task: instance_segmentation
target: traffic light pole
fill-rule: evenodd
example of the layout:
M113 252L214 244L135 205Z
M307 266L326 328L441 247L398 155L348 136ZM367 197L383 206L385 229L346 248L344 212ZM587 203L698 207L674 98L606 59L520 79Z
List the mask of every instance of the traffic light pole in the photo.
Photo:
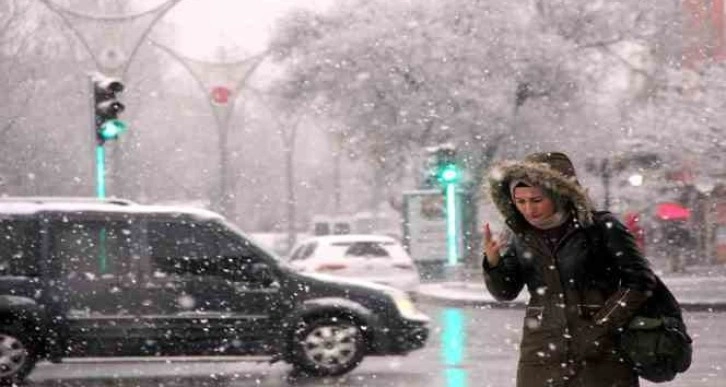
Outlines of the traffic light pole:
M89 79L88 83L90 92L89 94L90 120L91 128L95 138L94 153L94 162L93 169L95 172L95 191L98 198L106 198L105 175L105 150L103 144L98 139L96 134L97 130L96 103L95 88L96 86L93 74L89 74L88 79Z
M102 199L106 197L105 176L105 147L101 144L97 144L95 149L96 179L96 191L97 197Z
M456 190L456 184L452 183L447 183L445 190L446 220L447 230L447 259L448 265L457 265L459 256L458 247L458 232L457 225L458 219L457 215Z

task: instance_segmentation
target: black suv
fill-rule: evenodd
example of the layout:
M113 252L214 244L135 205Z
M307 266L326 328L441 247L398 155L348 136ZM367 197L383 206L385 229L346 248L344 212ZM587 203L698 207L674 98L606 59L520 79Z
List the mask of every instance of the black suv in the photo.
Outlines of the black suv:
M310 375L338 375L354 369L365 355L405 354L423 346L428 336L428 317L418 312L406 294L388 287L295 273L269 252L255 244L217 213L191 208L141 205L123 200L52 198L0 198L0 384L20 382L42 357L58 363L65 357L212 355L269 355L271 360L283 360Z

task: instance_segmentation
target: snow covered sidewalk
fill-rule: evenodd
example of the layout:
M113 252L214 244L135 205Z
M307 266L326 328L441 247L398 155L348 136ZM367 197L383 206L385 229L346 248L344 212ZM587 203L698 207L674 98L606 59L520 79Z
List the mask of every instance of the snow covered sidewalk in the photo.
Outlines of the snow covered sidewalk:
M659 273L664 282L669 287L685 310L726 310L726 275L707 272L708 273L673 275ZM497 302L488 292L482 280L477 282L448 282L426 283L421 284L417 294L417 300L431 302L437 302L450 305L486 305L500 307L524 307L529 297L525 289L516 300L509 302Z

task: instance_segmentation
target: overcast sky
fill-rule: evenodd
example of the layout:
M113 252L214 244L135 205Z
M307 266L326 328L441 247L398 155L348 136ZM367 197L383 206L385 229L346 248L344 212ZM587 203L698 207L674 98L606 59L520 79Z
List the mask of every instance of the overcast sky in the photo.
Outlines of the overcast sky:
M178 4L166 15L164 19L177 25L176 31L179 46L177 48L185 54L192 57L213 57L217 45L221 44L235 53L243 53L254 54L265 49L275 21L287 11L297 7L302 7L322 10L331 4L333 0L183 0Z

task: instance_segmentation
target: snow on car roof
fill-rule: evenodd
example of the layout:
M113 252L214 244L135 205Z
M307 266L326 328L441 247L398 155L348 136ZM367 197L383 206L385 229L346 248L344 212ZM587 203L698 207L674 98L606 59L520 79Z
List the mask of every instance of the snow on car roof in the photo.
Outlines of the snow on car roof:
M138 204L131 201L120 199L107 199L72 197L53 197L47 198L21 197L11 198L5 197L0 199L0 214L31 214L39 212L71 212L75 213L82 212L124 213L145 214L183 214L203 218L215 218L222 219L221 215L211 211L194 207L174 205L156 205Z

